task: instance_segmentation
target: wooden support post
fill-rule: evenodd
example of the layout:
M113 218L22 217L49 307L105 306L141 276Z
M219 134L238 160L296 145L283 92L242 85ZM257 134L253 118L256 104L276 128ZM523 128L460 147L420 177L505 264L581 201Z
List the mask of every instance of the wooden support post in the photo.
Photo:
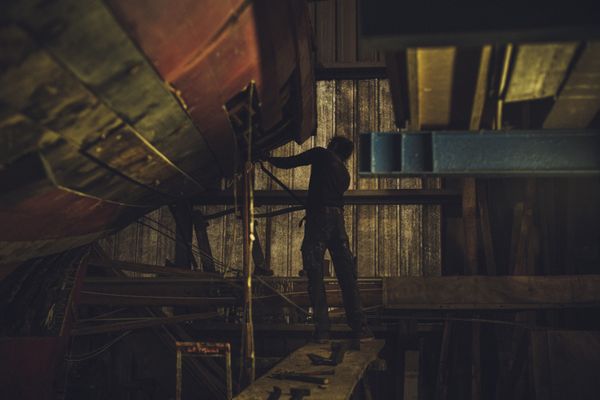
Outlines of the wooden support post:
M492 276L496 275L497 273L495 258L492 235L488 203L487 182L479 180L477 184L477 200L479 211L481 239L483 249L487 275Z
M471 375L471 400L478 400L482 398L481 395L481 324L478 322L472 322L472 352Z
M214 272L216 271L209 239L208 237L207 228L209 224L205 219L202 213L198 210L194 210L192 214L193 224L196 235L197 243L201 253L200 257L203 271L208 272Z
M267 265L265 255L263 251L257 229L256 230L257 221L254 222L255 227L254 232L254 238L252 246L252 256L254 264L255 272L256 274L272 276L273 274L272 270L269 269Z
M449 348L452 330L452 322L447 320L444 324L444 328L442 338L438 368L435 395L435 400L444 400L447 398L448 386L448 362Z
M518 224L513 230L513 234L517 229L517 237L515 237L513 242L514 246L514 257L511 271L513 275L527 275L526 264L527 266L527 250L532 230L533 220L533 203L535 195L535 182L533 179L529 179L527 183L525 199L523 206L522 215Z
M233 397L232 383L233 383L232 377L231 354L231 347L229 343L227 343L227 349L225 357L226 379L226 392L227 400L231 400Z
M419 362L419 352L414 350L409 350L405 352L405 366L404 399L407 400L419 399L419 369L420 371Z
M176 240L174 265L178 267L189 268L192 264L197 268L196 262L191 250L192 248L193 227L192 220L192 204L188 201L180 201L175 204L168 206L176 222Z
M465 178L463 181L463 217L465 244L465 260L467 269L465 274L478 275L477 244L477 211L476 188L475 178Z
M528 258L532 256L528 250L532 249L531 245L533 228L533 202L535 198L535 182L532 178L527 183L524 201L516 204L514 214L508 272L514 275L527 275L533 273L527 267L533 268L531 263L528 263ZM516 398L524 389L525 385L528 359L528 334L520 328L514 328L512 335L510 357L508 364L509 370L499 377L497 395L498 399ZM535 324L535 312L520 312L515 314L514 320L519 323L526 323L531 325Z
M399 325L396 335L396 354L393 360L394 365L393 372L394 376L393 377L392 382L395 382L395 400L404 400L405 367L405 355L406 347L405 343L407 335L405 334L404 325Z
M176 387L175 400L181 400L182 398L182 355L181 351L178 347L176 350Z
M474 178L466 178L463 182L463 217L465 237L465 252L466 258L467 274L476 275L479 273L478 263L477 206L477 193L476 182ZM472 323L472 334L471 363L472 377L471 386L472 400L479 400L481 391L480 384L480 327L478 323Z

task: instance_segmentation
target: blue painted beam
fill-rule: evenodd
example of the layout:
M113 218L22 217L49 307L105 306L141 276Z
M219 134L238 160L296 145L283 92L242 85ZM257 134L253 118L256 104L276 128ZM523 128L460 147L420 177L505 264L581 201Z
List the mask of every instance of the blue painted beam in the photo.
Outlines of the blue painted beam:
M477 132L453 131L395 132L388 133L378 132L361 134L359 145L359 176L413 176L430 175L443 176L447 175L470 176L482 175L503 176L550 176L573 175L593 175L600 174L600 130L544 130L515 131L483 131Z

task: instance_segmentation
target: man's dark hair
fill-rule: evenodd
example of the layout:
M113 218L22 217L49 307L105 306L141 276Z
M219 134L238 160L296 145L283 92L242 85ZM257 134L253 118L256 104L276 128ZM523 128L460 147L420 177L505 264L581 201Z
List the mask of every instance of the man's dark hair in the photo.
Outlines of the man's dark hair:
M327 148L332 151L343 161L349 159L354 149L353 142L345 137L339 136L334 136L329 142Z

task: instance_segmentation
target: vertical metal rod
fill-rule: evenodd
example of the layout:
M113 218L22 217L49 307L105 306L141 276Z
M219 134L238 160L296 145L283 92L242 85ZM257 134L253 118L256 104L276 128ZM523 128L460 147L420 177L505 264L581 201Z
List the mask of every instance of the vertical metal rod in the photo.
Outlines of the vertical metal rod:
M181 400L182 396L182 355L181 351L178 347L176 353L176 389L175 400Z

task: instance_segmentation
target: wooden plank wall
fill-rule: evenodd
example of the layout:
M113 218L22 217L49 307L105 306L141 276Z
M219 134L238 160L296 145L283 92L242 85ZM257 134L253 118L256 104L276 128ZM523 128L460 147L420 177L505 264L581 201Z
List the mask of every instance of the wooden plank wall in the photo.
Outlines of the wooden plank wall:
M116 260L164 266L166 258L173 261L175 253L175 246L174 241L158 232L156 228L162 231L174 231L175 227L175 223L167 206L150 213L111 236L101 239L98 243L106 253L110 257Z
M383 56L374 49L362 44L358 37L358 0L328 0L315 2L309 4L310 15L313 27L314 39L317 51L316 58L317 65L329 65L343 63L374 63L383 60Z
M348 206L346 212L346 223L352 249L358 259L359 275L364 276L435 276L441 274L440 206ZM282 156L296 154L315 146L325 146L330 138L337 133L357 140L359 132L376 131L395 131L389 84L387 80L339 80L317 82L318 127L316 136L302 145L291 143L274 151L273 155ZM380 62L382 56L372 49L362 46L358 39L357 22L357 0L332 0L309 3L317 54L317 64L355 64ZM257 221L257 230L269 266L280 276L296 276L302 265L300 249L304 230L298 226L304 214L298 212ZM174 259L174 245L160 241L152 230L137 223L102 242L110 255L122 260L164 264L164 258ZM213 255L231 268L242 268L242 233L240 221L233 214L212 222L208 229ZM435 187L431 180L411 179L357 179L357 168L354 155L348 165L351 172L351 189L381 189ZM309 167L292 170L275 170L276 175L291 188L304 189L308 187ZM281 189L259 171L256 175L256 189ZM174 229L174 224L168 210L164 208L153 213L151 217ZM202 211L208 214L224 210L225 206L206 206Z
M346 211L346 222L352 250L358 257L359 276L437 276L441 272L440 217L439 206L347 206ZM274 151L272 155L283 156L295 154L315 146L325 146L330 138L336 134L353 138L356 144L360 131L395 131L389 85L388 80L366 80L354 81L317 81L318 126L317 135L301 145L291 143ZM296 276L302 265L300 249L304 230L298 226L304 212L297 212L258 221L258 233L269 266L280 276ZM117 259L163 265L165 258L173 259L174 245L148 227L136 223L113 236L104 240L103 245L111 255ZM241 224L233 214L211 222L208 231L214 257L234 268L241 268L242 240ZM375 189L418 188L422 186L421 179L358 178L354 154L348 164L351 175L350 189ZM304 189L308 188L309 167L301 167L293 170L271 169L285 184L294 189ZM174 230L174 224L168 210L164 208L151 213L148 217ZM260 171L256 172L256 189L281 189ZM206 206L204 212L208 214L223 210L224 206Z

